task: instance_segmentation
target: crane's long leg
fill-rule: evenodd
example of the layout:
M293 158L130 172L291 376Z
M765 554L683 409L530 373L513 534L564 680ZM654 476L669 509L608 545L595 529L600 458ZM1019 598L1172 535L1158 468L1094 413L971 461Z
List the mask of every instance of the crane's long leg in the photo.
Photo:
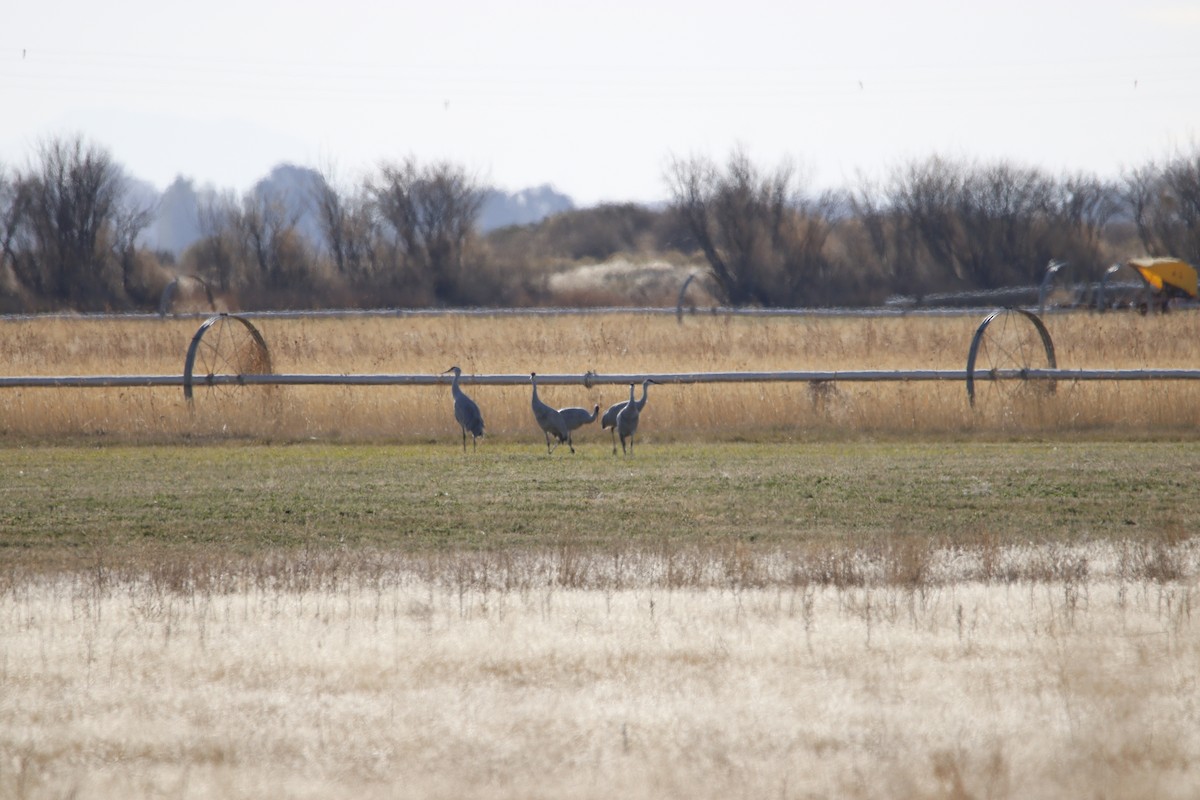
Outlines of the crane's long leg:
M463 448L464 454L466 451L466 447L465 443L466 437L466 430L464 426L462 429Z

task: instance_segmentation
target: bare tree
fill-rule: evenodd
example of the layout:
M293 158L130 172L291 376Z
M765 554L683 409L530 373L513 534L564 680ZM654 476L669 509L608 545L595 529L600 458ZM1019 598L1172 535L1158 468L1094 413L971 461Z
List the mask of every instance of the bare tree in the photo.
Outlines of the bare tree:
M240 220L240 230L245 251L251 257L257 282L271 289L283 288L288 273L294 275L304 270L295 260L297 242L296 229L298 214L289 210L283 200L266 193L250 192L243 199Z
M909 292L948 288L951 283L974 289L1037 284L1050 260L1070 260L1082 275L1095 273L1100 264L1101 233L1116 211L1116 188L1084 173L1056 179L1039 170L1002 160L983 164L956 162L934 157L896 168L880 199L864 188L855 196L853 206L868 230L875 254L887 265L897 290Z
M1132 215L1140 241L1150 254L1155 252L1154 235L1152 228L1152 211L1156 206L1155 201L1159 181L1158 168L1153 163L1125 172L1122 179L1122 197L1128 210Z
M826 194L813 200L803 196L794 168L786 162L772 171L761 171L741 149L734 150L723 170L707 158L673 159L666 173L674 211L680 215L710 266L711 274L725 302L734 305L778 306L829 299L828 281L834 271L824 247L833 227L834 195Z
M365 286L377 267L375 240L377 233L369 199L363 192L348 193L338 188L330 168L322 172L320 181L314 186L313 197L326 246L336 272L352 285Z
M470 300L465 257L484 195L475 179L460 167L444 161L421 167L413 157L400 164L383 163L376 179L368 183L368 191L378 216L393 235L393 244L405 277L427 284L430 293L437 302L452 304Z
M1165 177L1171 199L1174 220L1172 246L1175 253L1194 262L1200 262L1200 149L1194 155L1177 157L1168 166Z
M904 267L895 248L895 237L891 235L892 218L888 208L883 204L883 192L876 183L860 175L858 186L848 192L848 201L850 209L859 222L871 250L886 274L893 277Z
M0 164L0 286L11 286L17 281L18 261L21 255L20 239L27 195L20 181L7 170L4 166Z
M923 161L914 161L894 171L889 186L887 203L894 215L894 232L897 252L905 274L920 290L965 277L958 256L961 249L962 230L957 217L958 200L966 178L962 167L937 156Z
M0 174L0 273L7 288L29 300L50 305L102 308L127 305L145 290L136 277L137 239L152 219L153 208L140 206L130 190L129 179L105 150L76 137L51 139L42 143L29 167L23 172Z
M1036 283L1054 252L1045 246L1045 224L1053 183L1047 176L1035 169L1016 166L1004 160L970 170L958 196L957 215L962 231L955 254L964 272L975 285L985 287Z
M139 205L125 195L114 210L110 225L110 245L111 255L120 269L122 293L128 298L134 299L142 288L136 277L138 254L137 239L153 220L157 209L153 206Z
M1193 154L1177 156L1162 166L1152 165L1125 175L1124 194L1134 216L1139 235L1148 252L1154 255L1175 256L1195 262L1200 260L1200 149Z
M124 189L123 175L107 151L76 138L47 140L39 148L37 162L25 180L27 222L36 251L20 277L26 284L55 300L83 305L104 303L111 299L112 287L106 237Z
M1064 260L1072 264L1080 281L1099 274L1104 266L1103 242L1105 229L1121 209L1122 201L1120 191L1115 184L1084 173L1063 175L1054 185L1048 211L1048 234L1057 259Z
M194 269L197 275L222 292L230 292L239 286L243 281L238 255L240 248L240 211L232 193L214 195L201 202L198 207L198 221L201 237L190 249L189 256L195 265Z

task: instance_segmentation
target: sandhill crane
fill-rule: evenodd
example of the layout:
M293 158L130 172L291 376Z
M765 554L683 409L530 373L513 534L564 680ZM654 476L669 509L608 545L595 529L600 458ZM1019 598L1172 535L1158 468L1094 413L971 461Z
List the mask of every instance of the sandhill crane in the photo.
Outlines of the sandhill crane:
M571 441L570 437L576 429L593 422L599 417L600 406L597 404L590 413L586 409L579 407L570 407L559 409L559 412L567 426L569 437L568 441Z
M557 440L554 447L563 442L567 442L572 453L574 453L573 445L570 441L570 432L562 416L558 410L546 404L539 399L537 391L536 373L531 373L532 393L531 407L536 421L544 433L546 440L548 455L553 449L550 442L550 437L553 433Z
M617 429L616 427L617 417L619 413L629 401L621 401L609 407L604 414L601 421L601 425L602 429L611 429L613 442L613 454L616 454ZM645 379L642 384L642 397L637 402L639 412L644 408L647 401L647 388L649 384L658 382L651 379Z
M476 448L476 438L484 435L484 422L478 405L462 391L459 385L461 370L459 366L453 366L441 374L454 373L451 389L454 403L454 416L462 429L464 454L466 450L465 444L467 432L470 432L472 437L472 450Z
M629 445L628 454L632 456L633 446L633 438L638 426L640 415L640 409L634 398L634 384L630 383L630 399L617 414L615 429L621 440L622 452L626 452L625 438L629 438Z

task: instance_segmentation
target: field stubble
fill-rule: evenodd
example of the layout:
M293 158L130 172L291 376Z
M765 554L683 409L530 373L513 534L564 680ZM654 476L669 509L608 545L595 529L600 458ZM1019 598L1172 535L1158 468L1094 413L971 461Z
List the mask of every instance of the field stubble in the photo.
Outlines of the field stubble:
M276 372L341 374L436 373L458 363L468 378L474 373L657 373L717 371L964 369L971 338L980 321L970 317L762 318L698 315L677 324L672 317L626 315L449 317L359 317L255 320L269 347ZM973 409L960 382L843 383L789 383L705 384L653 387L643 429L647 441L808 439L853 436L999 436L1105 432L1134 437L1189 436L1200 426L1200 390L1190 382L1123 383L1091 382L1061 383L1053 395L1036 390L989 392L985 381ZM6 436L34 440L86 438L121 441L164 441L200 438L425 442L452 439L456 432L445 387L332 387L197 387L195 407L189 407L179 389L8 389L0 391L0 423ZM5 321L0 348L0 370L9 375L182 374L185 350L198 324L194 319L95 320L54 318ZM1190 312L1161 316L1066 314L1047 317L1062 368L1196 368L1200 349L1200 317ZM489 437L512 442L535 436L527 387L471 386L466 387L482 407ZM607 386L544 386L543 397L553 405L606 406L627 397L627 388Z
M8 588L0 605L0 795L8 797L666 797L1192 797L1200 740L1197 699L1200 652L1193 585L1107 576L1072 577L1069 569L1042 580L803 583L753 588L725 579L718 588L667 587L653 558L626 569L624 587L578 588L546 576L545 565L507 568L544 579L505 586L484 578L477 557L456 575L448 563L392 562L345 576L312 564L312 585L282 588L260 573L219 589L170 586L152 576L112 581L102 571L60 575ZM1101 547L1072 557L1099 563L1109 558Z

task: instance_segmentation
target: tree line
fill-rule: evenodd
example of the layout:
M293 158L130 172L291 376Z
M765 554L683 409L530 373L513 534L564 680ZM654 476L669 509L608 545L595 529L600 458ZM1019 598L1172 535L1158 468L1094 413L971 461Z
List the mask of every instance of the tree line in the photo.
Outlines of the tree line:
M201 237L180 256L147 248L139 242L157 209L137 201L125 172L106 149L77 136L45 140L25 168L0 167L0 311L154 309L172 277L191 274L244 308L429 307L532 305L552 303L545 276L561 267L627 255L632 260L667 257L703 267L714 295L727 305L790 306L855 306L879 304L890 296L991 289L1038 283L1050 260L1068 261L1078 275L1098 277L1109 264L1135 255L1172 255L1200 265L1200 151L1142 165L1108 181L1086 173L1056 174L1004 160L985 162L931 157L900 163L881 179L861 178L850 188L818 191L791 162L763 167L738 148L725 159L672 157L663 175L669 199L662 209L617 203L555 214L539 222L481 233L476 223L487 187L464 168L452 162L384 161L359 182L344 185L322 172L297 197L267 190L213 195L196 209ZM316 236L301 229L304 214L315 220Z

